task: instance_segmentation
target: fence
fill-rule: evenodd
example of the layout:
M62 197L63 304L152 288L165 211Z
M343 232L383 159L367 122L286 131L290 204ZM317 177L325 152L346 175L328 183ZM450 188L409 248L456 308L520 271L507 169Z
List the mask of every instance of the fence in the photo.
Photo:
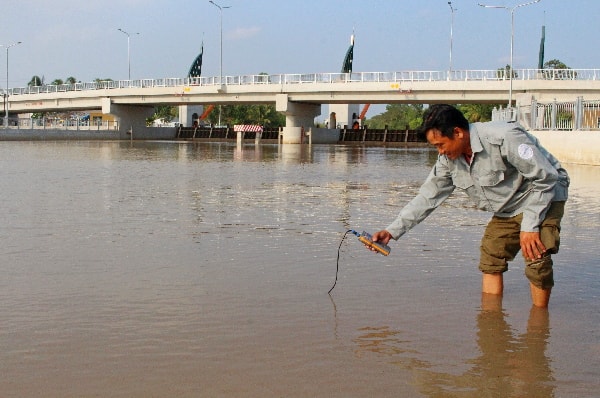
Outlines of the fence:
M308 83L343 83L347 84L371 82L412 82L423 81L427 82L444 81L505 81L511 78L506 70L479 70L421 71L361 72L345 73L317 73L227 76L213 77L163 78L152 79L122 80L115 81L111 80L69 84L16 87L8 90L0 89L0 94L20 95L76 91L163 87L209 86L234 85L294 85ZM600 80L600 69L515 69L512 76L512 80L516 81L543 80L564 80L593 81Z
M119 126L117 121L95 121L71 119L64 120L51 118L46 119L46 118L37 119L29 118L8 118L8 127L12 129L44 129L83 130L92 130L103 131L118 130ZM0 126L4 126L4 120L0 118Z
M415 130L404 129L396 130L386 128L384 129L370 129L365 127L360 129L351 129L349 128L339 129L339 142L350 143L355 143L368 142L393 143L424 142L418 138ZM198 127L179 127L176 138L183 139L203 139L226 140L236 140L236 133L232 127L222 127L200 126ZM273 128L264 128L260 138L263 140L277 140L280 133L280 127ZM244 133L243 139L254 139L257 133L249 130Z
M586 101L580 96L576 101L566 102L539 103L534 99L530 105L520 106L517 108L494 109L492 113L492 120L512 120L517 121L528 129L544 131L545 130L563 130L567 131L571 130L600 130L600 101L596 100L590 101Z
M227 140L234 140L237 138L237 134L232 127L222 127L201 126L197 127L179 127L177 130L177 138L184 139L204 139ZM280 129L278 126L273 128L264 128L261 134L261 138L265 140L278 140ZM247 131L243 133L243 139L255 139L257 131Z

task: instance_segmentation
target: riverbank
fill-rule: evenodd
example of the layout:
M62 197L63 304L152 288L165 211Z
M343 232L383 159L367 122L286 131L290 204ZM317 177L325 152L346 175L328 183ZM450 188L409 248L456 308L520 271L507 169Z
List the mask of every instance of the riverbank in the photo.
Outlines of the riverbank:
M12 128L4 129L0 128L0 141L53 141L76 140L171 140L175 138L176 132L175 128L158 127L160 128L148 128L141 130L135 130L132 137L131 131L124 131L116 129L79 129L75 128L69 129L36 129Z
M170 140L219 141L236 141L237 137L231 128L182 128L164 127L162 128L149 128L133 132L133 136L129 131L111 130L76 130L54 129L0 129L0 141L48 141L71 140ZM562 163L600 166L600 131L532 131L533 135L539 139L543 146L556 156ZM381 146L427 145L418 141L413 130L362 130L341 129L338 141L331 144ZM278 143L279 129L275 128L263 131L260 143ZM256 142L256 133L246 132L243 138L245 142Z

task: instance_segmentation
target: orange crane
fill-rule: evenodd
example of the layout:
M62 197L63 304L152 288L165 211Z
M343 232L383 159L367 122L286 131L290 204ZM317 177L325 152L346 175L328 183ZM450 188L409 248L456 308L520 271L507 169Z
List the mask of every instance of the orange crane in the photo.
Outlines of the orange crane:
M214 107L214 105L209 105L204 111L202 115L200 116L200 120L203 120L207 118L209 114L213 111Z
M359 116L359 119L362 120L364 119L367 112L370 106L370 104L365 104L365 105L362 110Z

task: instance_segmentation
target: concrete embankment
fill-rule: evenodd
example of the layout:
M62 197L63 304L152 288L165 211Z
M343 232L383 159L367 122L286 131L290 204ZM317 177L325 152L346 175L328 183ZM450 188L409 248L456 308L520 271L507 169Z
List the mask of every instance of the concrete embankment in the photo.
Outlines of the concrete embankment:
M563 163L570 164L576 164L600 166L600 131L532 131L532 134L537 137L543 146Z
M174 139L177 133L177 129L173 127L163 128L149 128L137 130L133 132L133 138L129 131L109 130L81 130L71 129L67 130L63 129L18 129L12 128L4 129L0 128L0 141L44 141L67 140L127 140L131 139L140 140L159 140Z

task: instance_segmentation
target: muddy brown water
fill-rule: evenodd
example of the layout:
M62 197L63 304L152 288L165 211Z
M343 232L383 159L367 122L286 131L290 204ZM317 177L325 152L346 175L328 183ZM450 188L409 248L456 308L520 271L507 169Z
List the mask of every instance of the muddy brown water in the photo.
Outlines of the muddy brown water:
M339 280L330 297L327 293L334 280L338 246L347 228L371 231L384 227L420 186L436 156L427 148L372 148L337 146L202 144L167 142L0 142L0 195L3 220L0 226L0 396L5 397L438 397L526 396L594 397L600 389L599 270L597 230L600 226L600 167L565 165L573 179L563 227L561 252L556 256L556 283L549 312L532 310L522 260L513 262L506 276L503 302L482 303L477 265L479 238L490 215L473 209L467 198L457 193L424 222L392 246L390 257L369 253L351 236L340 245Z

